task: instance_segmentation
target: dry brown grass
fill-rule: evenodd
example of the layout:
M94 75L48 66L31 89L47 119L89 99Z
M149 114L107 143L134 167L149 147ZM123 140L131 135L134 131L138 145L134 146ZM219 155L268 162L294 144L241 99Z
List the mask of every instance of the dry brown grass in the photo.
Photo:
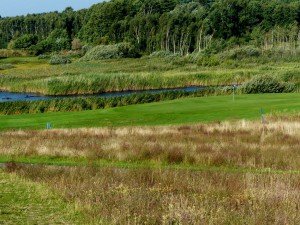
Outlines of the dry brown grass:
M291 170L300 170L300 164L300 121L295 117L293 121L286 119L281 120L268 119L269 123L264 127L258 122L242 121L231 123L227 122L186 126L144 127L113 128L70 129L35 131L12 131L0 133L0 155L33 156L81 157L93 160L104 159L116 161L150 161L156 163L182 163L206 166L235 166L251 168L265 168Z
M16 172L21 176L45 183L57 192L61 193L65 200L71 203L76 203L77 209L84 212L87 216L86 224L211 224L300 224L300 218L299 210L300 204L300 175L234 173L187 171L147 169L85 168L26 167Z
M249 170L244 170L241 174L239 170L215 171L203 171L167 169L164 167L132 169L105 167L64 167L19 165L13 170L21 177L46 184L54 191L61 194L65 201L76 205L76 209L85 214L87 224L240 224L300 224L300 173L294 173L273 171L273 173L253 173ZM35 156L82 157L93 160L104 159L118 161L149 161L157 163L184 163L203 166L234 166L257 169L264 168L299 171L300 161L300 120L298 115L292 119L273 116L264 127L258 122L244 121L184 126L72 129L37 131L10 131L0 133L0 155Z

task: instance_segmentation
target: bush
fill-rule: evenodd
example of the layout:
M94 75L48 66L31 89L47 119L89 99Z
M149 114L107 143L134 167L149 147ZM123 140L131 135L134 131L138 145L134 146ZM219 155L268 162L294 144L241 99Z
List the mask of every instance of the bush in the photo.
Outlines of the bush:
M53 48L53 44L50 40L46 39L47 40L43 40L38 43L34 48L34 51L35 49L37 55L44 53L51 52Z
M224 53L220 54L221 57L227 59L241 59L251 57L257 57L261 55L261 50L258 48L250 46L246 46L242 47L223 52Z
M296 82L300 81L300 73L297 71L287 71L287 72L281 75L281 79L286 82L288 82L292 81Z
M218 56L214 55L208 56L210 55L200 55L197 60L197 65L200 66L216 66L220 64L220 60Z
M152 53L151 52L150 57L155 57L166 58L179 57L179 54L177 53L173 53L169 51L157 51Z
M114 59L130 57L134 57L138 54L133 46L128 43L118 43L120 44L108 45L100 45L93 48L88 52L87 51L86 55L81 58L80 61L91 61L107 59Z
M67 57L59 55L55 55L53 56L52 56L49 62L49 64L53 65L62 64L67 64L72 62L67 58Z
M37 58L40 59L48 59L51 57L49 55L41 54L40 55L39 54Z
M80 50L82 47L81 40L77 38L75 40L74 38L71 44L71 49L74 50Z
M83 46L81 50L83 51L83 54L85 54L90 51L93 47L92 45L87 44Z
M242 85L242 87L241 87L243 92L248 94L253 93L277 93L288 92L292 91L293 87L289 84L284 83L280 83L279 81L274 78L270 76L256 76L247 82Z
M64 55L71 58L79 58L83 56L83 52L80 50L71 50L69 51Z
M12 57L21 57L32 56L33 54L33 52L28 50L18 50L4 49L0 49L0 57L5 57L3 58Z
M38 39L37 35L30 34L26 34L20 37L15 40L12 48L15 49L28 49L33 46L37 44L38 40Z

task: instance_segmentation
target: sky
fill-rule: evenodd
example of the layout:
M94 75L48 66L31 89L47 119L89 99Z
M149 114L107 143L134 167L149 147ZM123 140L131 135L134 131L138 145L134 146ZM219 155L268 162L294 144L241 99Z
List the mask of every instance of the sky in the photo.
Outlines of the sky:
M102 0L1 0L1 2L0 13L1 17L13 16L24 15L35 13L40 13L53 11L57 11L61 12L62 11L67 7L71 6L74 10L78 10L83 8L87 8L94 4L104 1Z

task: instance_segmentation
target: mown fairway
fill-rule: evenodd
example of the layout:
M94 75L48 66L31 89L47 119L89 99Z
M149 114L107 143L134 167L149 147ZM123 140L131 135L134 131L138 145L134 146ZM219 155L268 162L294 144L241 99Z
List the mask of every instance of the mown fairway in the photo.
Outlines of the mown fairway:
M147 104L129 106L100 110L62 113L53 113L11 116L0 116L0 130L11 129L45 129L47 121L52 123L53 128L67 128L90 127L119 126L156 125L187 124L203 122L245 119L260 119L260 109L263 108L265 113L282 113L286 112L293 113L299 112L300 108L300 102L299 100L300 94L296 93L290 94L274 94L252 95L244 95L236 96L234 102L231 96L219 96L196 98L190 98Z

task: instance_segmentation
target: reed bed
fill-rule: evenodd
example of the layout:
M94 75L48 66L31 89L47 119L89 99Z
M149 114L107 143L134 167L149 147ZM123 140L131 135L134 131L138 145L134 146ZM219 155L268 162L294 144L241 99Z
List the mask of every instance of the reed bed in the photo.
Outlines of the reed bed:
M104 60L96 62L75 62L69 65L61 65L49 66L45 60L40 60L33 58L23 58L1 59L0 64L11 64L17 68L2 70L0 74L0 89L18 92L33 92L51 95L83 94L87 94L120 90L139 90L174 87L180 87L192 85L211 85L240 84L248 80L257 75L270 75L277 78L282 81L296 83L300 83L300 70L297 62L280 62L266 65L262 63L248 62L240 62L234 61L228 64L224 63L218 66L210 67L197 66L196 64L187 62L183 64L177 64L171 61L164 59L152 57L144 57L140 59L126 59Z

